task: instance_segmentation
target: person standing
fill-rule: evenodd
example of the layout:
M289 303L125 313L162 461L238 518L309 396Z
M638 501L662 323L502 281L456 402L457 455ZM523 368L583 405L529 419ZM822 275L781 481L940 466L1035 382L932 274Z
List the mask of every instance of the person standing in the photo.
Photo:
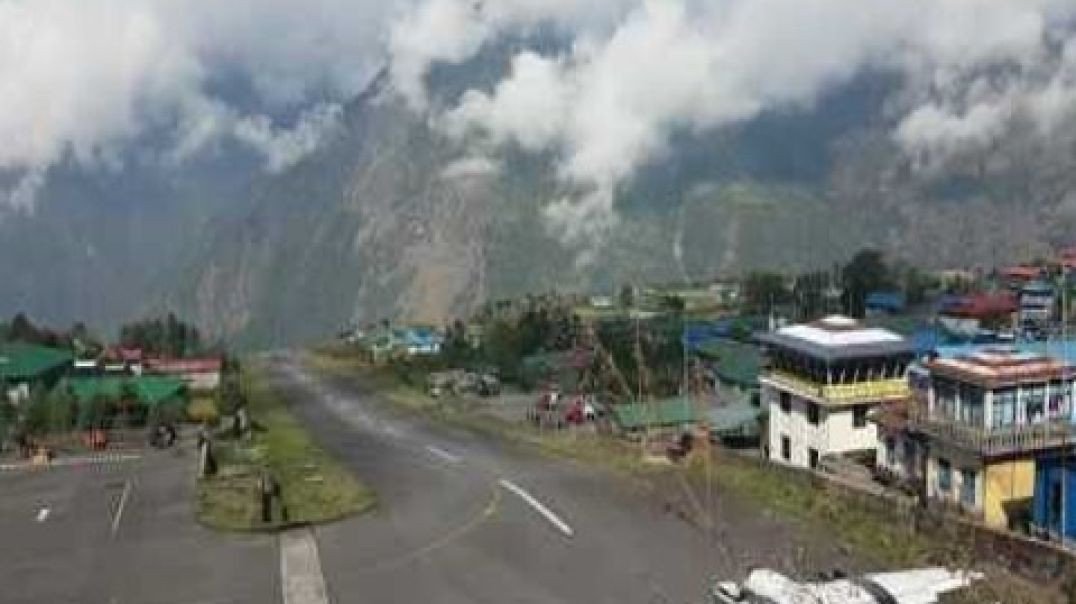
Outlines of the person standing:
M259 487L261 498L261 505L262 519L263 523L268 524L273 521L273 515L272 511L274 500L277 504L280 511L280 521L284 523L288 523L288 511L283 501L281 488L277 480L273 477L269 471L263 469L259 482Z

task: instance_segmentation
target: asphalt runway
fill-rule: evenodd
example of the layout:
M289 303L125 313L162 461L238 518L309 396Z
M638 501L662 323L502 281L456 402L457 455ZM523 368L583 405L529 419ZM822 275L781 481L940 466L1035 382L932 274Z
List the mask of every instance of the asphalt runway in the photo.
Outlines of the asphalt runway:
M271 536L227 537L212 533L195 523L193 515L194 462L192 444L189 451L144 451L126 458L91 456L46 470L0 471L0 602L62 604L258 604L279 601L279 578L276 540Z
M666 497L626 478L570 462L539 456L501 441L391 410L356 379L329 378L311 373L289 356L276 356L270 365L278 388L292 401L292 408L318 439L377 491L382 506L375 513L315 530L329 598L335 602L438 603L570 602L663 603L703 602L708 583L715 578L739 577L755 564L789 569L797 554L812 556L821 569L840 557L820 536L803 535L756 510L726 506L705 512L689 523L671 502L691 500L678 492ZM708 529L699 528L699 518L705 519Z

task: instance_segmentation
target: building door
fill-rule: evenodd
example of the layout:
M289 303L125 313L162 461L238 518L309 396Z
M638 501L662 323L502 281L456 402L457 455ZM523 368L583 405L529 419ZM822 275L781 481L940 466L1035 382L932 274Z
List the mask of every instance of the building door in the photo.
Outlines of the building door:
M782 458L786 461L791 461L791 441L788 435L781 435L781 452Z
M817 469L819 464L819 451L811 447L808 451L809 457L809 467L812 469Z
M1063 502L1061 481L1051 481L1048 508L1047 512L1048 524L1048 529L1052 531L1058 531L1060 534L1061 526L1061 513Z

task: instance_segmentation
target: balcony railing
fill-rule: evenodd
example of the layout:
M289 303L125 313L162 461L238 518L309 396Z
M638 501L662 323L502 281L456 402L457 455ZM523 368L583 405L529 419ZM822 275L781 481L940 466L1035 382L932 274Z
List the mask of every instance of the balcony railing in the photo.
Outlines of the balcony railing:
M910 397L907 380L903 378L879 379L843 384L827 384L815 382L780 370L772 370L763 377L787 390L809 398L819 399L830 404L850 404L866 402L879 402Z
M914 412L909 416L913 429L937 440L950 443L960 448L988 457L1032 452L1076 445L1076 427L1066 419L1059 418L1032 424L990 429L978 428L961 424L945 418L931 418L926 413Z

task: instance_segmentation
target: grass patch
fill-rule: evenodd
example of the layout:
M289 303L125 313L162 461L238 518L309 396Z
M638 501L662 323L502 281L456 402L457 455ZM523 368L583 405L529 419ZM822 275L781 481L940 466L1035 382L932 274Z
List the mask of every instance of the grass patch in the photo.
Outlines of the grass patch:
M897 569L931 566L985 570L988 577L967 589L944 596L942 602L976 604L984 602L1037 603L1061 601L1055 586L1036 583L997 567L976 558L971 536L955 524L931 525L930 529L918 528L911 515L895 510L896 502L845 492L822 479L802 472L766 465L761 462L718 451L708 475L718 488L753 505L761 506L818 534L841 543L850 551L883 567ZM707 470L703 459L695 459L686 472L696 481L704 480Z
M252 419L261 427L248 442L219 438L215 442L219 470L218 475L199 481L197 515L200 521L213 528L238 531L273 530L293 525L333 521L368 510L377 502L374 493L362 484L345 468L314 442L288 409L282 398L270 388L260 367L248 363L243 378ZM268 524L261 522L259 475L266 468L280 484L283 502L288 511L288 522L282 522L274 511L274 522Z
M852 549L885 564L906 565L926 563L938 545L916 533L913 526L896 524L876 510L871 509L863 502L828 489L821 478L815 478L801 472L763 465L757 461L718 451L709 472L709 478L720 488L733 495L762 506L781 516L825 528L832 536ZM688 468L688 472L695 481L705 480L707 470L700 458Z

